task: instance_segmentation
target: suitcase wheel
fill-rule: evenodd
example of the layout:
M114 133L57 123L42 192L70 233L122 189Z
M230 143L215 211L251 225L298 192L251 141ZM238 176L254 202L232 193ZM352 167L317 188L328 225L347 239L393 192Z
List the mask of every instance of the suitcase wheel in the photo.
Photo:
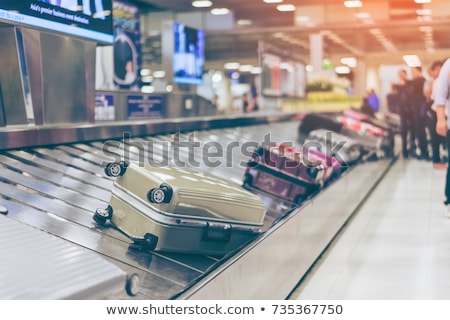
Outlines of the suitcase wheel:
M116 177L120 176L124 174L126 169L126 165L124 161L119 161L121 162L117 162L109 163L105 168L105 174L108 176L112 177Z
M155 188L150 190L147 196L149 201L153 203L161 204L162 203L169 203L172 197L173 192L172 188L169 185L165 184L161 184L159 188Z
M134 240L134 244L133 248L140 250L151 251L155 249L158 241L158 237L152 234L148 233L146 233L143 238L139 238Z
M109 205L106 209L100 208L96 209L95 213L93 217L94 221L98 223L100 225L104 225L111 217L112 213L112 209Z
M301 195L297 195L294 200L295 203L299 205L300 204L305 200L305 197Z
M138 293L139 289L139 284L140 280L138 275L137 274L133 274L129 276L128 276L126 280L126 290L127 294L131 296L135 296Z
M0 205L0 214L4 214L4 215L8 214L8 208L4 207L5 206Z
M248 187L252 186L253 182L253 176L251 174L247 173L245 173L244 178L243 185L244 187L248 186Z

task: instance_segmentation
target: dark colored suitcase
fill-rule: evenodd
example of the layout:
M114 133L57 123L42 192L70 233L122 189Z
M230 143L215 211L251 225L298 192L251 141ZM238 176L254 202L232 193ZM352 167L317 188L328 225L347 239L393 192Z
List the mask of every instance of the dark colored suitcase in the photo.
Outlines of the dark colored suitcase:
M339 118L343 116L330 115L312 112L305 115L301 121L298 130L298 139L301 144L303 144L313 130L314 131L320 129L325 131L338 133L344 136L346 136L353 142L361 147L367 152L372 152L377 154L381 153L382 138L380 138L364 132L345 127L345 123Z
M395 142L394 137L394 133L388 126L383 126L379 123L375 124L374 120L367 119L363 117L364 116L359 117L353 113L350 116L348 112L347 113L337 117L337 120L343 124L343 128L356 132L362 137L366 139L368 142L372 141L377 147L381 151L378 155L382 157L392 157L394 154L394 146Z
M259 146L254 152L248 163L244 176L244 180L243 184L245 188L250 190L254 189L262 191L271 195L296 204L299 204L316 193L323 187L325 177L332 175L326 172L333 167L328 167L324 158L316 155L310 154L306 157L302 152L286 146L278 144L270 144L263 146Z
M129 163L109 163L105 169L107 175L116 177L108 207L97 209L93 220L102 225L109 221L134 241L133 247L151 250L201 254L222 255L231 251L254 238L261 232L266 212L266 207L259 197L244 189L241 185L207 174L179 168L163 167L154 167L149 164L141 165L133 162Z
M310 132L305 141L305 145L309 146L309 150L315 148L323 153L333 157L335 159L341 164L341 171L342 171L363 159L370 151L368 148L363 145L357 140L350 138L349 136L323 129L318 129Z
M334 117L329 115L313 112L302 115L300 123L298 127L298 134L299 142L303 143L311 131L318 129L326 129L330 131L337 132L341 132L343 128L343 124L335 119Z

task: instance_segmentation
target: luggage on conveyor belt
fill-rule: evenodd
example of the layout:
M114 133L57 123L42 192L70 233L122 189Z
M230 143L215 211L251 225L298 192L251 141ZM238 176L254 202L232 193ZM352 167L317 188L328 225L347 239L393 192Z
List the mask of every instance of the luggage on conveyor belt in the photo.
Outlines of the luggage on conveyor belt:
M377 117L372 117L355 109L347 109L341 112L343 116L348 117L365 122L370 123L375 126L379 127L384 130L389 131L393 134L396 134L398 130L399 124L397 121L390 121L390 116L393 114L387 113L381 118Z
M340 115L327 115L313 112L305 115L301 121L298 128L298 139L301 144L307 139L310 132L318 129L322 129L344 135L358 143L365 151L373 154L374 158L391 157L393 154L393 135L385 132L383 129L374 126L369 123L364 122Z
M122 299L130 295L138 294L138 288L139 277L135 274L127 276L126 272L105 259L100 255L89 250L73 244L60 238L17 221L0 215L0 252L2 259L0 266L1 277L0 286L0 300L55 300L72 299L76 300L97 299Z
M318 129L324 129L335 132L341 132L343 128L343 124L335 119L334 117L327 115L315 112L307 113L302 117L298 129L298 134L299 142L302 144L311 131Z
M368 154L368 150L360 142L349 137L349 136L323 129L317 129L312 131L311 131L305 141L305 145L311 148L316 148L322 152L337 159L344 169L348 166L350 166L363 159L363 156Z
M394 153L394 134L392 130L388 127L375 124L359 117L359 120L355 115L351 116L345 115L338 116L337 120L342 123L344 128L358 133L361 137L366 138L367 142L372 142L380 149L381 153L378 153L379 156L384 157L392 157Z
M145 250L168 251L201 254L222 255L237 248L259 234L265 218L266 208L260 198L235 183L202 173L189 171L181 168L155 167L149 164L127 163L109 163L105 169L106 174L117 178L114 183L111 199L107 208L96 209L94 220L101 225L109 221L133 240L133 246Z
M333 176L332 171L335 167L327 165L327 160L316 153L311 153L306 155L301 151L285 145L275 144L268 144L257 148L249 161L244 176L244 187L250 190L256 189L294 203L299 204L320 190L324 183Z

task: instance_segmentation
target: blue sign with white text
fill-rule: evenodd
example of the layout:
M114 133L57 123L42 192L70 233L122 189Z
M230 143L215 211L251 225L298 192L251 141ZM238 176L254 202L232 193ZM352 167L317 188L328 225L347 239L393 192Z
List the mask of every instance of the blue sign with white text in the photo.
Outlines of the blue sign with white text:
M162 118L164 114L163 113L163 95L127 95L127 109L128 119L133 119L156 118Z

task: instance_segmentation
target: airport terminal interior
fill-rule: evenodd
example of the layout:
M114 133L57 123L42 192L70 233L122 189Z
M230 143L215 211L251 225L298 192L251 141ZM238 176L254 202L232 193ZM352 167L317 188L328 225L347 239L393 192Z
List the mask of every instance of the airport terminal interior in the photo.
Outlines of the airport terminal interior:
M444 204L448 151L445 139L437 140L431 105L415 119L415 126L403 137L405 104L412 109L417 103L411 94L403 105L399 98L404 86L398 72L404 70L410 84L422 70L421 96L426 103L425 90L436 77L431 66L450 57L450 7L447 0L198 0L78 0L42 0L12 1L0 0L0 237L0 300L9 300L365 300L450 300L450 217Z

